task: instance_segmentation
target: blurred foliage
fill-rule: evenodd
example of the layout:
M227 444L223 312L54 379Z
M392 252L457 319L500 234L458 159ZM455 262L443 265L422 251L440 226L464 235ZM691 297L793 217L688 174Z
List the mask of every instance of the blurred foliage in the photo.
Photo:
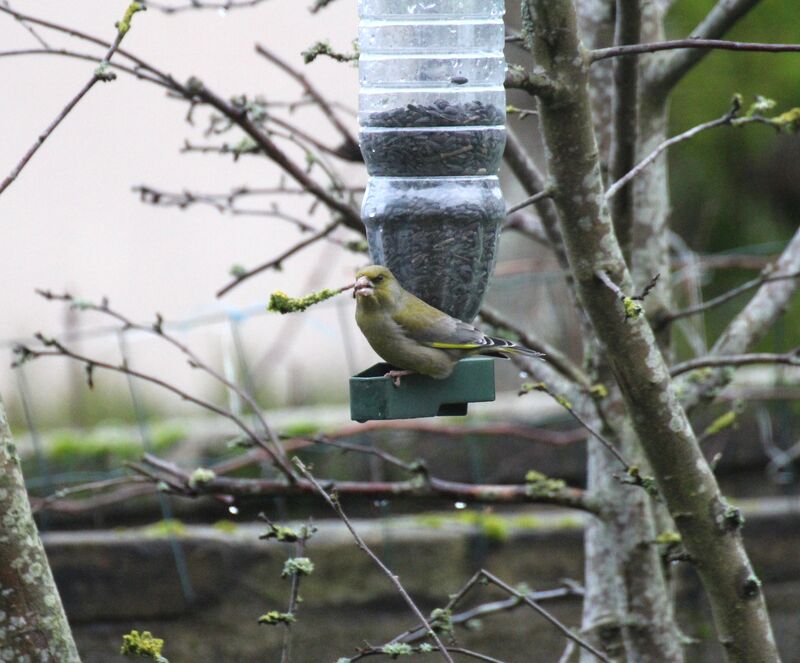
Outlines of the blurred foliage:
M785 244L800 223L800 136L780 134L767 127L752 125L740 129L725 127L706 132L669 151L674 228L685 238L691 248L701 251L775 255ZM709 54L675 89L671 106L670 135L723 115L734 92L743 94L746 106L759 94L777 101L776 113L800 105L800 54L766 54L716 51ZM800 43L800 6L794 1L775 1L759 3L726 37L734 40L779 43ZM668 18L668 38L686 37L714 4L713 0L678 0ZM787 330L800 329L800 306L790 306L785 317L761 344L760 349L787 349L798 342L797 334L786 334ZM722 270L713 275L703 293L710 298L754 276L752 271ZM708 315L707 334L712 343L724 326L748 299L744 295Z
M120 466L124 461L135 460L141 457L145 450L140 438L134 429L102 426L90 431L68 430L55 431L47 436L45 440L46 457L51 469L65 470L112 469ZM174 424L155 424L150 429L152 449L153 453L162 453L187 437L187 432ZM37 462L32 457L29 462Z
M178 519L170 518L168 519L163 519L159 521L141 529L142 533L146 536L154 538L158 538L185 537L188 533L188 529L186 525Z

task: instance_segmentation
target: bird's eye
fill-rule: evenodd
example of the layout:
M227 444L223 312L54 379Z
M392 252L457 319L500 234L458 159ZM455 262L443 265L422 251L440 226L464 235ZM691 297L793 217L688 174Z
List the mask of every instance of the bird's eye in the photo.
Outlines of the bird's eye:
M385 276L379 275L372 280L376 283L379 283L383 281Z

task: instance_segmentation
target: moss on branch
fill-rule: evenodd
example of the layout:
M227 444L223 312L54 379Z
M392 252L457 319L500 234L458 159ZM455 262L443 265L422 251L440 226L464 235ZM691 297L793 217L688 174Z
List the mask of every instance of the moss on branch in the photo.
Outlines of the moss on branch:
M313 305L331 298L340 293L342 290L335 290L326 288L319 291L311 293L305 296L297 298L292 297L281 291L276 291L271 294L267 309L269 311L283 314L295 312L301 312Z

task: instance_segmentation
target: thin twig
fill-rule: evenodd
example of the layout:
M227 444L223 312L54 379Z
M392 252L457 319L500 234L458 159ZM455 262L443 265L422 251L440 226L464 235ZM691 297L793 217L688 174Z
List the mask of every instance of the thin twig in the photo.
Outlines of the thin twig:
M338 515L350 532L359 548L368 555L379 568L390 580L409 607L423 625L430 636L439 648L443 658L449 663L454 662L441 640L400 582L398 576L385 566L381 560L372 551L357 532L343 510L339 502L338 497L329 495L317 481L299 458L294 457L293 461L303 476L312 483L314 487L320 495Z
M221 297L245 281L260 273L269 269L279 269L284 261L310 245L315 243L325 238L337 228L340 224L340 220L336 219L313 235L297 243L276 257L256 267L236 275L235 278L223 287L216 293L216 297Z
M666 314L658 321L659 328L671 323L676 320L710 310L744 293L765 283L787 279L800 278L800 272L791 272L793 273L778 275L772 275L764 274L756 278L746 282L714 298L692 307Z
M94 62L99 64L103 62L102 56L79 52L61 48L31 48L27 49L19 49L4 51L0 51L0 58L33 55L49 55L58 56ZM139 69L126 66L113 61L106 64L115 71L121 71L137 78L160 86L169 90L173 90L172 86L160 79L144 73Z
M100 305L84 300L79 301L67 293L57 294L48 291L36 290L37 294L50 301L61 301L71 305L74 309L93 311L107 316L122 323L122 331L138 331L159 337L180 351L187 359L191 367L202 371L229 390L249 406L272 446L272 457L278 457L281 461L280 466L290 479L294 477L277 435L264 417L258 404L249 393L214 369L203 360L190 348L164 329L164 320L158 313L154 323L148 325L137 323L111 307L107 299L103 299Z
M514 325L499 313L484 306L479 313L481 320L501 330L506 330L517 336L520 342L524 345L547 355L547 361L555 368L566 377L587 389L591 387L591 382L586 374L566 355L558 349L542 339L534 337L529 333L519 327Z
M371 432L385 430L424 433L428 435L455 436L493 436L507 438L515 438L558 446L571 444L586 439L582 427L564 431L536 428L520 425L497 423L491 423L467 426L463 425L450 425L417 420L390 420L388 421L372 421L361 424L350 424L324 434L327 439L339 439Z
M273 462L289 477L293 477L290 467L284 467L284 462L276 452L271 448L239 417L234 413L199 397L195 396L160 378L134 370L125 364L116 365L77 353L69 349L58 341L37 334L37 339L52 350L42 350L34 349L24 345L17 345L14 349L17 359L14 365L43 357L66 357L82 363L87 367L87 374L91 376L95 369L103 369L131 376L161 387L187 401L230 420L241 430L254 445L263 448L270 456Z
M104 55L100 65L95 69L92 76L83 86L76 95L72 97L26 152L11 172L0 184L0 195L14 182L33 156L71 111L92 88L99 81L107 82L113 80L115 76L106 65L118 49L123 39L129 30L132 15L144 7L136 2L132 2L129 7L124 18L117 24L117 35ZM5 11L12 14L20 21L24 23L25 19L6 6L6 8L0 7L0 11Z
M623 305L625 315L625 319L638 318L643 312L643 307L635 302L644 301L649 294L655 287L661 275L657 273L646 285L640 294L628 295L617 285L605 271L601 270L596 273L597 278L615 294Z
M457 646L448 646L447 652L457 653L470 658L488 663L504 663L502 660ZM349 662L353 663L367 657L380 656L390 656L395 659L395 655L386 652L383 647L377 647L366 646L359 649L357 655L346 659ZM428 650L424 650L418 647L411 649L417 653L439 651L443 651L435 646L431 646Z
M453 615L449 620L453 625L465 624L471 620L485 617L502 612L511 611L519 607L523 604L522 600L513 596L503 600L487 602ZM565 580L564 587L556 589L528 592L527 594L533 601L543 601L574 596L584 596L584 589L572 580ZM478 571L458 592L451 595L450 599L442 610L446 612L452 612L474 585L479 582L481 576ZM393 638L390 642L404 642L409 643L417 641L425 636L425 631L421 626L417 625Z
M123 476L114 478L95 481L67 487L59 489L32 504L32 507L35 512L43 509L47 509L54 503L63 500L72 495L88 492L104 492L109 488L145 482L148 478L133 476Z
M38 32L23 19L17 18L16 20L23 26L44 49L50 49L49 44L41 36ZM10 3L6 0L2 0L2 5L7 8L11 9Z
M716 49L720 50L768 52L772 53L783 52L800 52L800 44L779 44L731 41L727 40L711 39L688 38L638 44L621 45L599 49L590 52L589 59L591 63L609 58L636 55L667 50L686 49Z
M530 484L470 484L440 479L430 476L424 476L421 482L418 477L407 481L336 481L328 479L320 480L330 489L341 495L352 495L375 499L404 497L415 498L446 498L455 501L497 503L537 503L558 505L594 513L599 512L599 504L582 490L565 486L557 490L547 491L532 491ZM315 490L313 483L299 479L290 484L283 480L269 479L247 479L233 478L217 475L207 481L189 486L190 475L175 465L153 456L145 456L143 462L145 466L153 466L164 472L168 466L170 476L179 478L184 487L176 492L188 497L200 495L229 495L235 497L284 496L314 494Z
M299 587L302 573L294 573L292 577L289 602L287 610L288 615L296 616L299 603ZM288 621L284 623L285 628L281 654L281 663L289 663L291 659L292 637L292 623ZM305 556L306 543L314 531L314 527L310 524L303 527L295 545L294 558L300 558Z
M599 660L605 663L610 663L609 659L590 644L578 636L540 605L526 594L517 590L506 583L493 574L483 569L480 573L490 582L513 596L517 597L543 617L560 631L564 636L595 656Z
M710 49L689 48L676 50L666 55L665 62L658 62L646 78L646 94L655 94L657 99L665 100L668 93L691 69L710 53ZM691 39L720 39L732 28L752 9L762 0L717 0L714 5L689 34Z
M721 117L694 127L661 143L657 148L639 162L627 173L614 182L607 190L605 194L606 201L611 199L629 182L637 176L659 157L662 153L672 146L690 139L704 131L721 126L730 125L740 110L740 105L736 96L730 109Z
M632 169L635 164L638 133L639 81L639 69L637 60L621 59L614 63L613 76L613 112L612 141L609 160L609 175L611 182L619 179ZM616 0L615 45L635 44L639 42L642 22L640 0ZM609 205L616 234L626 259L629 263L633 230L634 205L633 190L626 190Z
M551 198L553 194L552 189L546 188L541 191L513 205L507 209L507 216L526 207L546 198Z
M518 211L508 215L502 227L502 231L513 230L535 241L545 247L550 248L550 243L539 216L529 212ZM525 261L530 267L530 260Z
M63 33L108 49L112 44L107 41L73 28L68 27L16 11L6 7L0 6L0 11L8 14L20 20ZM120 56L125 57L138 67L153 74L167 85L176 91L185 91L185 87L180 84L169 74L161 71L123 48L117 48L116 53Z
M301 71L293 67L273 52L257 43L256 52L274 64L289 75L302 86L305 92L317 105L326 117L343 138L344 144L340 149L340 156L349 157L356 160L360 160L361 155L357 140L349 130L341 121L328 101Z
M632 466L627 462L622 454L614 445L580 417L573 408L571 403L563 397L552 392L543 382L533 384L523 384L519 392L520 396L528 393L532 391L540 391L547 394L566 410L570 415L605 447L620 463L627 474L632 475Z
M190 103L205 103L213 107L232 123L244 131L254 142L258 148L301 187L327 207L341 215L342 223L363 235L364 229L360 219L360 215L354 206L333 194L311 178L307 172L287 156L250 116L246 108L236 107L216 94L194 78L184 85L178 82L174 77L120 47L115 52L131 61L137 68L150 74ZM0 11L34 24L51 29L109 48L110 44L103 40L78 30L20 13L0 5ZM155 82L150 76L142 78Z
M56 496L46 504L48 509L76 513L125 501L133 497L152 492L166 473L172 493L189 498L205 495L254 498L261 497L315 495L314 485L300 478L290 483L282 479L248 479L228 478L226 474L270 458L261 446L252 452L209 466L216 476L206 482L190 484L191 475L177 466L154 456L145 455L142 462L129 465L136 472L146 477L155 486L140 486L134 491L126 489L108 493L100 499L61 500ZM394 499L399 497L424 500L438 499L484 504L545 504L579 510L596 515L600 513L601 505L583 490L566 486L552 491L532 491L530 484L471 484L444 480L424 473L424 467L419 465L409 468L403 467L404 471L413 471L414 479L406 481L346 481L322 480L325 486L341 494L373 499ZM285 442L286 450L297 449L321 442L292 438ZM92 484L75 487L74 493L81 492L81 488L91 489ZM351 451L359 451L354 444Z
M197 79L192 79L188 85L190 97L207 103L222 113L243 130L269 158L279 166L298 184L332 210L340 214L341 223L361 233L364 232L359 213L353 206L328 192L295 163L254 123L245 109L234 109L230 103L218 96Z
M504 159L527 194L532 196L548 188L543 177L520 140L513 131L508 131L504 155ZM542 199L535 205L542 222L542 226L551 248L566 276L569 285L571 275L559 228L559 221L555 206L549 199ZM570 288L570 295L574 290Z
M781 354L773 353L753 353L733 355L707 356L685 361L670 367L670 375L674 377L681 374L698 369L713 367L742 366L756 364L781 364L793 366L800 366L800 348Z

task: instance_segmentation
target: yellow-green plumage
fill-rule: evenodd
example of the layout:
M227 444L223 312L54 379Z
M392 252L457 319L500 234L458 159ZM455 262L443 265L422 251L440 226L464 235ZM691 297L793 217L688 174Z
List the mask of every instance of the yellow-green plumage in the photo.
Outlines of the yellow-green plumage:
M358 326L378 355L397 369L409 370L440 379L449 376L458 360L467 356L478 354L503 357L516 353L537 356L542 354L507 340L487 336L471 325L456 319L431 306L405 290L386 267L371 265L358 272L354 294L357 300L356 319Z

